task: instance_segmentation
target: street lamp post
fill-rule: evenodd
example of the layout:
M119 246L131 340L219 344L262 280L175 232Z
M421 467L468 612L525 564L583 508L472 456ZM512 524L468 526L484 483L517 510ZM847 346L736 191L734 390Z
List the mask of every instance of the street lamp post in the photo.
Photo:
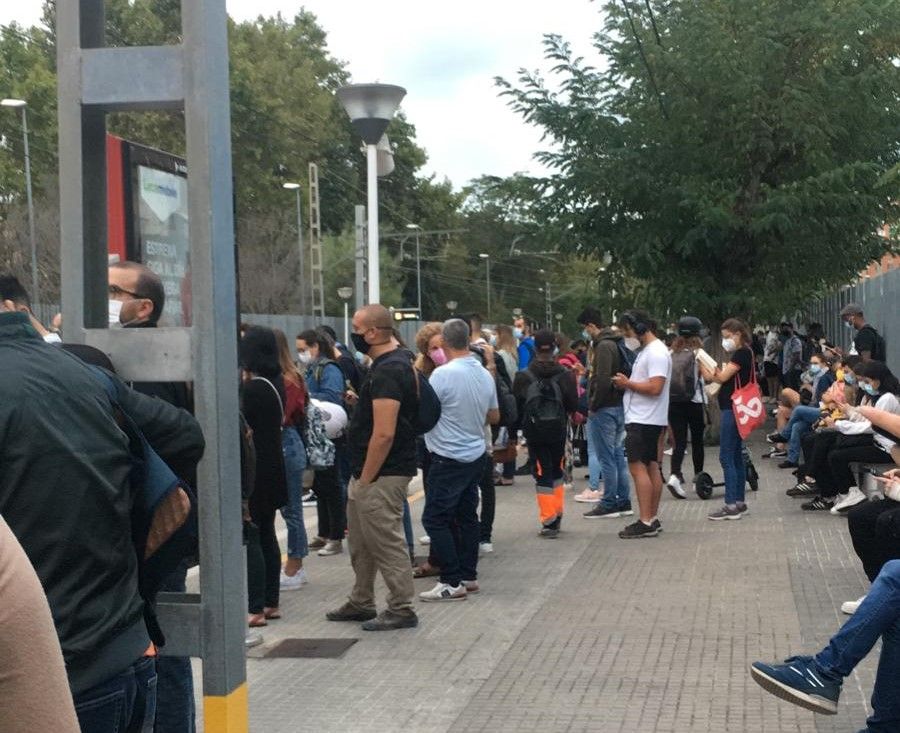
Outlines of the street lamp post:
M419 313L419 318L422 318L421 278L420 241L420 235L421 227L416 224L408 224L407 228L415 231L416 257L416 269L417 291L417 306Z
M0 99L0 106L21 109L23 134L27 207L28 215L31 256L31 269L32 289L31 296L34 304L40 301L34 213L32 191L30 155L27 120L27 102L23 99Z
M368 223L368 300L371 305L380 302L380 281L378 203L377 191L378 153L377 146L406 92L402 87L385 84L353 84L340 87L336 93L339 100L350 117L353 128L366 144L367 153Z
M491 319L491 303L490 280L490 254L486 253L480 253L479 257L485 260L486 264L486 300L487 309L486 318L489 323Z
M349 300L353 295L353 288L349 287L342 287L337 290L338 297L342 298L344 310L344 342L345 346L349 344L350 340L349 331Z
M305 273L305 262L303 241L301 187L299 183L293 182L285 182L282 187L287 190L293 190L296 194L297 226L299 267L300 299L300 309L302 315L306 315L305 308L305 296L306 292Z

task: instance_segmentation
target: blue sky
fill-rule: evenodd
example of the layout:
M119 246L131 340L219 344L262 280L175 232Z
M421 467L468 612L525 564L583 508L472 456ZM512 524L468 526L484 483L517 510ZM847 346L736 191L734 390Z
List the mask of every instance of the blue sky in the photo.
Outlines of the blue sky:
M587 0L556 0L547 3L534 0L457 0L451 4L410 0L383 0L373 4L352 0L307 0L303 5L318 16L327 33L332 54L346 62L355 82L378 81L400 84L409 90L403 106L430 158L426 172L449 178L457 188L481 173L505 176L518 171L541 173L541 166L532 160L532 154L541 147L538 131L527 126L499 99L492 79L497 75L514 78L518 67L545 68L540 40L545 32L559 33L571 41L578 52L591 58L591 35L602 26L598 3ZM240 20L278 12L291 17L301 4L282 0L226 0L230 15ZM41 0L21 0L0 10L0 22L36 23L40 15Z

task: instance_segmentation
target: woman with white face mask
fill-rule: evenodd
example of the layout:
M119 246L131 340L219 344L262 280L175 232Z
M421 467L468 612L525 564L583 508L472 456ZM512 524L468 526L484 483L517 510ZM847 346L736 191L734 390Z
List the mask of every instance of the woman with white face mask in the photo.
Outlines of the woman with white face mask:
M717 395L721 416L719 460L723 468L725 484L725 504L723 508L708 515L710 520L739 520L748 509L745 502L746 472L743 456L743 441L739 433L732 406L732 396L735 390L751 381L753 373L753 359L749 327L740 319L728 319L721 326L722 346L729 360L725 366L710 370L701 362L697 361L703 378L707 382L715 382L722 385Z

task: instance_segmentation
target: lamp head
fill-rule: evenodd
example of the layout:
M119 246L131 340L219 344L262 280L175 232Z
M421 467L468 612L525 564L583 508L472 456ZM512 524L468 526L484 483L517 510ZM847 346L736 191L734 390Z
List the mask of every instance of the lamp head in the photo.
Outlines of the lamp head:
M353 288L349 287L341 287L337 289L338 296L343 300L348 300L352 297L353 293Z
M0 106L6 107L17 108L22 108L28 105L25 100L12 98L5 98L0 101Z
M350 84L337 89L336 95L350 118L354 129L367 145L376 145L384 133L406 93L405 89L399 86L386 84Z
M300 188L300 184L295 182L286 182L282 184L283 188L287 190L296 190Z

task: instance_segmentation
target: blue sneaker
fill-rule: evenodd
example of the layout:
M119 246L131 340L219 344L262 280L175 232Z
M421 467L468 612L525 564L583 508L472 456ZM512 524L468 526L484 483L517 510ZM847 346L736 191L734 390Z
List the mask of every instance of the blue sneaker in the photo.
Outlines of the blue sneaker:
M772 665L760 662L753 662L750 670L752 678L768 692L782 699L818 713L833 715L837 713L838 701L841 691L841 685L825 680L811 658L796 656L785 660L785 663Z

